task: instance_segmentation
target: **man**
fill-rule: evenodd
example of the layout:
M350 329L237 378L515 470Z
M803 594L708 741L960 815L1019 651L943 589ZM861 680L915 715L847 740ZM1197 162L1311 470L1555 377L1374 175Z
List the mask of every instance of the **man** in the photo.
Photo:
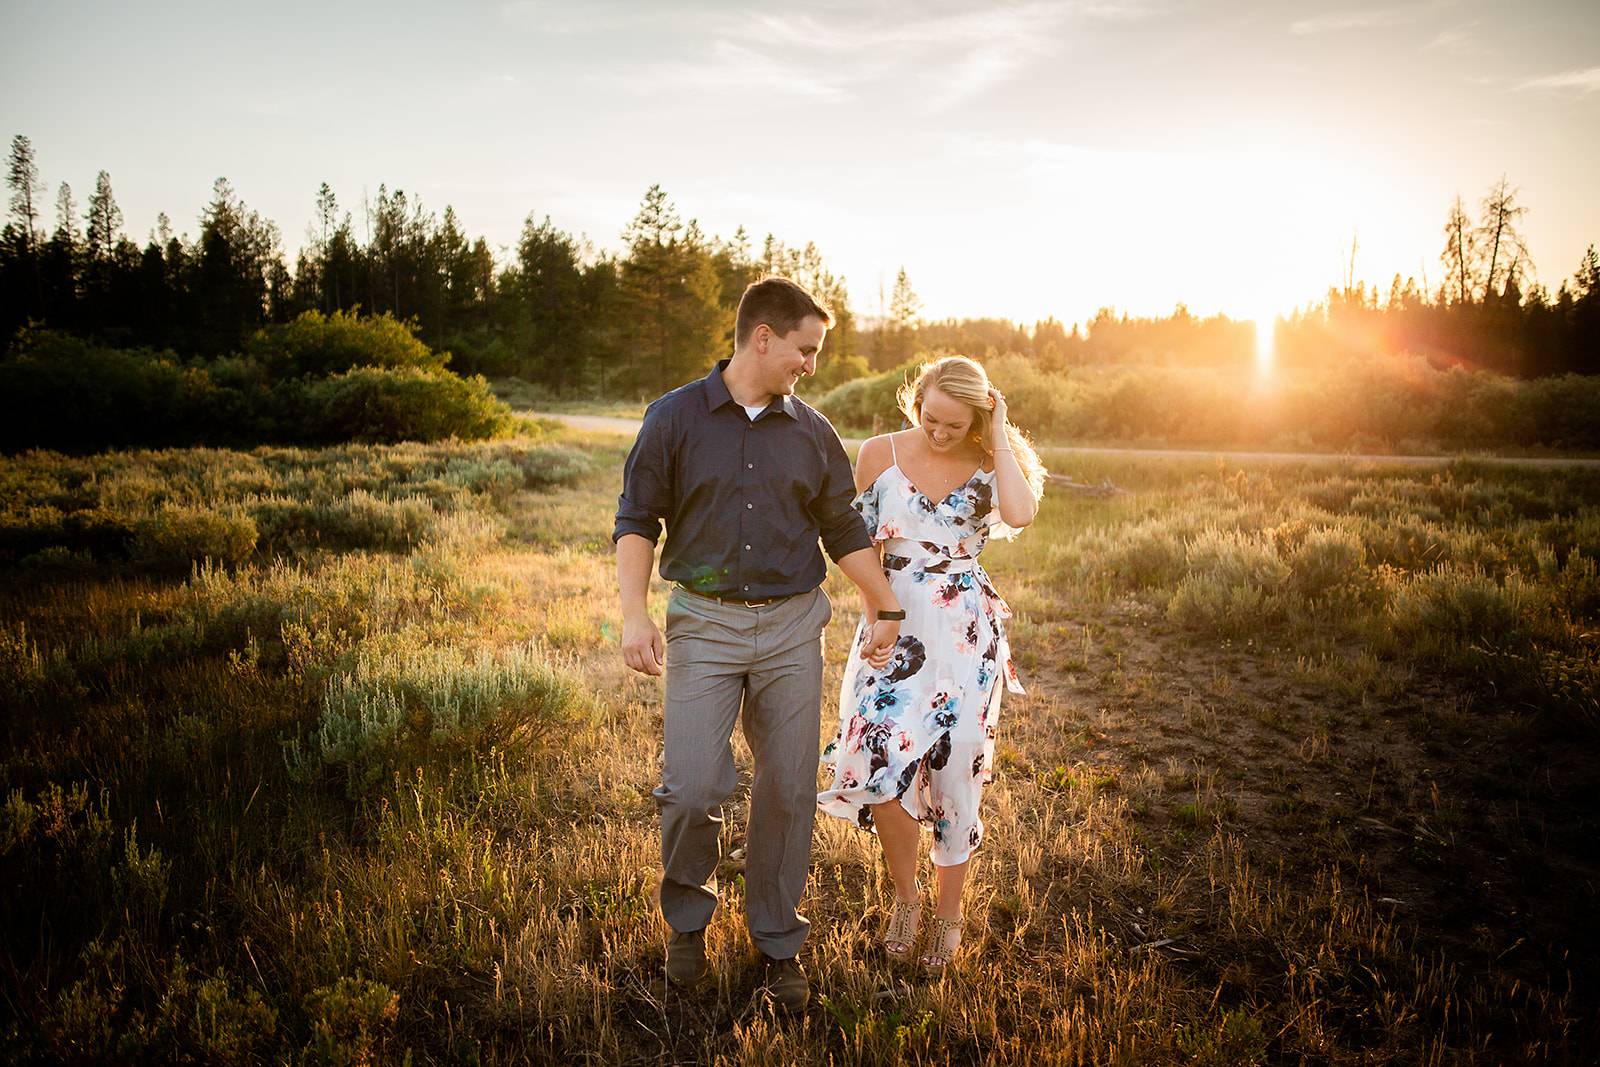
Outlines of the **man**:
M748 930L762 957L763 987L781 1009L804 1008L809 987L796 959L810 924L796 910L807 876L815 803L822 674L821 634L833 611L820 586L827 570L817 541L861 590L875 621L863 638L876 665L888 662L904 615L883 574L863 521L852 508L853 480L847 456L827 419L793 395L796 384L813 371L833 316L798 284L774 276L748 286L736 315L734 352L704 378L667 393L650 406L627 461L614 531L623 625L622 653L630 668L648 675L666 674L663 782L654 792L661 818L663 870L660 907L671 929L665 970L673 983L691 987L707 974L703 932L715 911L720 806L738 782L729 740L738 712L755 762L745 860ZM647 612L647 596L654 545L666 523L660 575L676 585L667 605L665 639Z

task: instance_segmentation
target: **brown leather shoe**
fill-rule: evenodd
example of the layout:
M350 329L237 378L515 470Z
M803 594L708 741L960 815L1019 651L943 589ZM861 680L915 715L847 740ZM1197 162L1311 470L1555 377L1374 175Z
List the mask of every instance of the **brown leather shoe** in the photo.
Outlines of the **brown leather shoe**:
M686 932L674 932L667 943L665 968L668 979L674 984L686 988L694 986L706 976L709 968L704 945L704 930Z
M777 960L762 954L761 959L762 972L760 984L762 991L780 1011L787 1014L804 1011L809 999L809 984L796 958Z

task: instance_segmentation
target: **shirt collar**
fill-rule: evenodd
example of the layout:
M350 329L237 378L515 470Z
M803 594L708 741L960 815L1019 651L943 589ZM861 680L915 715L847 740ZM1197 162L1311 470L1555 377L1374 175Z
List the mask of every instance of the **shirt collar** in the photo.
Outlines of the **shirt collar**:
M707 411L714 411L725 404L734 402L723 378L723 372L732 360L722 358L713 368L704 379L706 391ZM793 419L799 420L793 395L784 395L775 399L779 401L776 408ZM774 405L770 402L763 414L774 409Z

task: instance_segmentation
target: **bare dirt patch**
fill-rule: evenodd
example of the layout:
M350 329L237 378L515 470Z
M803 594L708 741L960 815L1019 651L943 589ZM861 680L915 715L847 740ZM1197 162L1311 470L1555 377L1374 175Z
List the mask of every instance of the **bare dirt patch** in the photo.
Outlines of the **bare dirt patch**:
M1507 971L1530 983L1574 990L1586 1011L1595 1005L1600 925L1600 826L1594 801L1600 781L1589 742L1540 727L1528 708L1508 707L1492 694L1414 674L1401 695L1381 701L1339 693L1298 667L1294 652L1262 643L1191 638L1131 596L1079 614L1068 609L1039 627L1026 656L1031 697L1012 709L1004 729L1012 772L1044 780L1064 772L1122 782L1159 774L1160 794L1134 812L1152 850L1176 864L1192 858L1207 829L1220 826L1239 838L1250 856L1294 883L1332 866L1397 925L1415 931L1420 945L1471 971ZM1227 958L1205 928L1171 916L1168 929L1183 931L1170 947L1220 975L1254 975L1264 996L1282 962ZM1139 902L1109 914L1136 940L1154 942L1167 932L1140 921ZM1360 655L1349 647L1334 653L1334 667Z

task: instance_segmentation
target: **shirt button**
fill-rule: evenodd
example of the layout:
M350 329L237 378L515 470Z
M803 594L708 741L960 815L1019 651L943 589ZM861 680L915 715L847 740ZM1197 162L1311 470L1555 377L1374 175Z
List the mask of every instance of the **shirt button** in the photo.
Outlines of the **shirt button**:
M747 510L753 509L753 503L749 503L747 502L746 506Z
M744 546L744 550L747 551L751 550L751 545L749 544L745 544Z
M747 469L753 469L753 463L747 463Z

